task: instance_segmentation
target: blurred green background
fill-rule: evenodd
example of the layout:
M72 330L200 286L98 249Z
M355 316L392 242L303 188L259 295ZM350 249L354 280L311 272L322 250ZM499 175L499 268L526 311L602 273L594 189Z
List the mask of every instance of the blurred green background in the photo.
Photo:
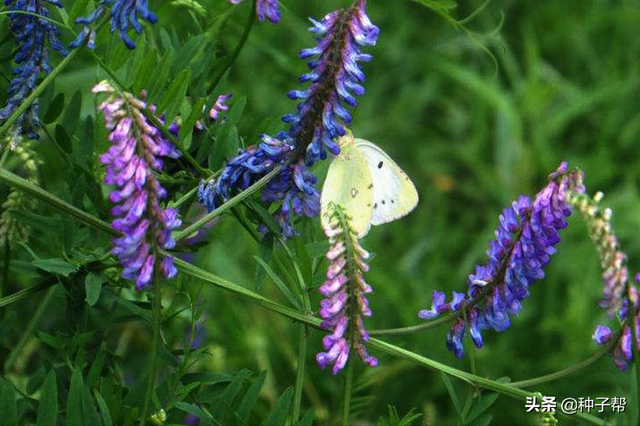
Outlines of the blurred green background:
M604 204L613 208L615 230L628 256L631 273L640 266L640 214L638 141L640 137L640 2L628 0L491 1L463 29L454 27L438 14L416 2L369 0L368 14L381 31L372 62L364 65L367 89L354 116L353 132L359 137L369 139L387 151L414 181L422 199L417 209L406 218L371 230L362 245L375 254L367 280L375 290L370 299L373 315L366 325L371 330L418 324L417 311L430 306L432 289L466 291L466 279L476 263L482 263L502 209L520 194L534 195L563 159L585 171L588 190L605 192ZM494 379L505 377L517 381L556 371L581 361L599 350L590 338L596 324L609 321L597 305L602 288L598 256L579 217L573 216L544 279L536 284L520 315L505 333L485 332L485 347L477 351L466 341L467 357L458 361L444 346L447 327L387 339L404 348L468 371L472 354L479 375ZM296 57L299 50L313 44L306 17L319 18L331 10L349 5L347 0L284 0L281 24L255 24L246 45L217 92L235 94L231 104L246 96L247 106L237 128L244 145L255 143L260 132L274 133L280 128L279 117L296 107L286 96L307 65ZM204 288L196 297L203 302L207 347L213 355L202 357L197 367L230 374L244 368L269 371L260 404L265 413L295 378L298 327L287 320L217 289ZM377 353L381 365L373 370L357 365L353 422L361 425L375 422L393 404L402 415L415 407L423 416L416 424L447 425L459 422L441 375ZM204 268L253 289L259 247L231 216L225 216L213 226L195 261ZM607 356L594 365L567 378L538 387L534 390L562 398L630 396L631 374L618 371ZM336 377L315 367L314 354L320 347L321 333L311 330L304 406L315 408L316 424L336 424L339 418L344 375ZM165 29L184 43L228 7L226 0L202 0L208 15L203 19L181 7L150 0L160 19L153 32ZM85 91L104 75L85 53L56 82L56 91L71 94L80 87ZM524 403L501 396L491 410L493 424L535 425L540 419L525 413ZM233 49L243 29L250 4L244 2L224 25L216 51L223 54ZM49 188L57 188L54 179L64 168L54 149L41 146ZM460 20L480 8L482 1L461 1L451 14ZM126 352L135 362L144 363L145 352L131 343ZM165 332L178 341L188 322L182 321ZM261 292L283 301L267 277ZM99 153L107 144L97 129L94 144ZM459 396L465 398L469 386L453 382ZM85 101L81 116L93 115L93 105ZM312 223L313 241L322 239L318 224ZM49 314L51 329L61 314L52 310ZM198 283L179 282L195 294ZM611 417L617 424L629 424L626 416ZM327 163L316 166L319 177L325 174ZM138 330L144 343L148 332ZM320 299L313 293L314 308Z

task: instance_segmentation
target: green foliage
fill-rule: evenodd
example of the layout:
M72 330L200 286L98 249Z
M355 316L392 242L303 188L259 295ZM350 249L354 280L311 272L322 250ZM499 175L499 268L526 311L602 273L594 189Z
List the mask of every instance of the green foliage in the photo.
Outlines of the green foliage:
M588 188L602 190L615 213L613 222L633 269L639 266L640 159L636 146L640 133L637 99L640 91L640 8L632 1L470 1L424 0L387 2L369 0L370 15L382 32L371 63L366 66L366 92L354 116L354 133L378 143L408 172L420 190L421 204L407 219L374 229L362 244L375 255L366 279L376 291L370 299L374 316L367 322L370 330L418 324L417 311L431 304L431 290L462 291L475 263L482 262L500 210L521 193L533 194L563 158L586 170ZM256 24L234 64L228 62L241 37L251 1L234 7L222 0L150 2L159 14L159 24L146 27L135 51L128 51L106 25L98 33L96 51L80 50L51 81L39 97L44 129L35 149L42 162L41 187L67 204L64 211L40 201L34 211L11 210L11 217L33 229L27 243L11 248L7 282L0 287L0 424L139 425L144 398L154 315L148 294L134 292L109 252L111 236L101 228L110 215L99 157L110 146L90 88L104 78L137 96L145 89L146 99L164 111L166 121L181 119L180 143L208 172L216 172L241 147L257 143L260 133L275 134L284 127L278 118L296 107L285 95L305 69L296 52L312 44L306 16L318 17L349 2L334 0L310 2L285 1L282 25ZM167 412L166 424L181 424L188 413L199 417L202 425L337 424L343 397L343 376L333 377L313 365L322 334L309 328L303 332L307 349L300 418L292 418L300 326L263 308L212 287L203 275L182 273L164 285L160 364L149 413ZM590 337L596 323L607 320L596 305L602 291L596 254L579 219L573 217L544 280L535 286L521 313L506 334L487 333L483 350L467 349L474 357L474 372L481 377L513 377L515 381L546 374L577 363L596 350ZM283 246L278 239L255 232L260 222L277 231L277 223L255 195L217 217L202 241L180 251L198 252L188 260L223 283L237 283L281 304L304 311L306 297L317 310L317 286L323 282L327 244L315 220L297 224L302 236ZM523 403L376 352L381 366L369 371L358 371L351 413L353 422L387 425L494 424L533 424L539 419L525 412ZM606 357L565 379L538 386L534 390L558 397L628 397L627 413L608 417L619 424L638 424L638 373L620 373ZM179 208L186 225L195 222L202 213L190 194L203 175L184 157L159 176L173 201L186 197ZM469 359L457 361L444 349L445 328L403 336L393 343L462 370L470 370ZM0 19L0 94L7 91L12 49L5 13ZM219 95L234 92L226 119L213 122L204 116ZM68 24L94 7L93 1L65 1L68 16L53 16ZM1 168L20 174L23 166L14 154L5 153ZM205 331L202 345L191 349L188 335L197 323ZM94 217L93 227L73 214L75 208ZM322 179L328 164L322 162L313 171ZM0 198L5 200L11 188L1 185ZM198 120L205 129L190 131ZM73 35L63 27L65 42Z

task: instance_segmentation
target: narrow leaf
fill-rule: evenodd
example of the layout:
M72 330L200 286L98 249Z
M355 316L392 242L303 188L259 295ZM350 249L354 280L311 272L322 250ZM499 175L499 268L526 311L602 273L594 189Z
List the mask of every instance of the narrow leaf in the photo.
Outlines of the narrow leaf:
M264 384L266 377L266 371L262 371L260 375L252 384L249 388L239 407L237 411L238 416L246 423L253 408L259 396L261 390Z
M289 411L293 396L293 387L289 387L281 396L277 402L275 407L261 424L261 426L277 426L285 424L285 421Z
M71 383L67 403L67 419L66 424L69 426L84 426L83 399L83 395L84 385L81 371L74 369L71 378Z
M42 388L42 394L39 403L36 426L48 426L57 424L58 412L57 381L55 372L52 368L49 372Z
M94 306L99 299L103 284L104 280L102 276L94 272L90 272L85 278L86 303L90 306Z
M17 426L18 423L17 406L15 398L15 390L13 384L9 381L5 379L0 379L0 426Z

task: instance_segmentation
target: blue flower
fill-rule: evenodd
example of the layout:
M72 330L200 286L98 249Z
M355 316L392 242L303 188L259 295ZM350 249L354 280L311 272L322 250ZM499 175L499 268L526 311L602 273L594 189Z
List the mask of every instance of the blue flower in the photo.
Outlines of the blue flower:
M282 228L282 233L285 238L293 237L295 233L292 224L292 212L299 216L313 217L318 215L320 208L320 196L314 185L318 181L301 159L291 164L289 162L295 149L290 141L273 138L263 134L261 143L239 151L236 157L229 161L219 178L201 182L198 192L198 199L209 211L213 211L233 196L235 192L245 190L265 175L278 166L283 166L283 170L266 184L261 197L262 201L268 203L283 202L276 217ZM267 230L263 226L260 230Z
M420 311L419 316L424 319L431 319L445 312L453 312L466 310L466 322L462 314L458 316L447 337L446 347L459 358L464 354L462 340L468 327L473 343L479 348L483 346L482 330L493 329L500 332L510 327L510 317L516 315L522 308L521 302L529 296L529 287L545 276L544 269L555 252L554 246L560 242L559 231L568 225L566 219L571 213L571 208L567 201L569 189L574 189L581 176L577 173L567 171L567 163L562 163L556 172L549 175L549 184L532 199L523 195L501 213L495 239L490 244L487 252L488 260L486 264L476 266L475 271L468 277L468 290L465 298L461 293L454 293L453 302L445 303L444 293L434 291L432 309Z
M0 120L7 120L37 86L38 79L42 73L47 74L51 72L48 45L64 57L68 53L58 38L60 32L53 23L45 19L50 15L45 4L49 3L62 9L62 4L56 0L4 0L9 11L29 12L38 16L21 13L9 13L10 29L18 45L14 59L16 66L12 72L13 76L8 91L9 98L5 107L0 110ZM19 117L16 123L17 132L31 139L38 139L37 132L40 126L38 101L36 101Z
M69 47L76 48L84 44L88 40L87 44L89 48L94 48L95 30L89 27L109 9L112 33L117 31L125 45L130 49L135 49L136 46L134 42L128 35L129 28L132 27L137 34L141 34L142 30L140 19L144 19L154 25L157 21L157 16L149 9L147 0L102 0L94 12L85 17L76 18L75 23L84 25L82 30Z
M359 62L371 60L371 55L361 53L361 47L376 44L379 29L372 24L365 11L366 0L359 0L350 9L331 12L320 21L310 20L315 25L309 30L316 35L317 46L300 51L300 58L309 60L308 64L310 72L299 77L301 82L310 84L305 90L292 90L288 95L291 99L300 100L295 114L285 115L282 120L290 125L287 134L301 150L307 150L307 161L310 165L327 156L325 148L335 155L341 151L335 139L345 135L346 131L345 125L350 124L352 119L349 108L357 106L356 96L364 94L363 84L365 77L359 66Z
M311 72L302 76L300 81L311 83L306 90L289 92L289 98L301 100L297 113L284 116L283 120L290 125L289 129L279 133L276 139L265 135L259 145L240 150L237 156L230 160L219 178L215 180L203 181L198 194L200 202L211 212L231 197L233 192L243 191L279 165L284 169L267 184L262 193L262 201L268 203L283 202L276 215L285 239L296 234L292 222L293 215L311 217L318 216L320 208L320 196L315 187L317 179L309 169L317 160L326 158L325 146L334 154L340 153L336 139L346 133L345 125L352 121L348 108L358 104L354 96L364 94L363 86L364 76L357 62L370 60L372 56L359 53L362 46L375 44L378 32L365 13L365 1L361 0L354 3L349 9L332 12L319 22L312 20L314 27L310 30L317 35L318 46L303 50L299 55L304 59L308 59ZM268 2L258 2L258 13L261 5Z

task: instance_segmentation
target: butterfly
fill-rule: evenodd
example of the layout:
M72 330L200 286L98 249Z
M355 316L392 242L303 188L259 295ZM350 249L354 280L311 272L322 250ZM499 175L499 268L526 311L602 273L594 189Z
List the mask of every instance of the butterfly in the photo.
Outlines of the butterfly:
M321 193L321 221L324 228L328 228L330 203L334 203L343 207L350 218L351 226L359 238L365 236L372 225L380 225L400 218L410 213L416 206L419 199L417 191L413 183L403 170L380 148L370 141L354 138L352 133L348 132L338 141L342 151L331 162Z

